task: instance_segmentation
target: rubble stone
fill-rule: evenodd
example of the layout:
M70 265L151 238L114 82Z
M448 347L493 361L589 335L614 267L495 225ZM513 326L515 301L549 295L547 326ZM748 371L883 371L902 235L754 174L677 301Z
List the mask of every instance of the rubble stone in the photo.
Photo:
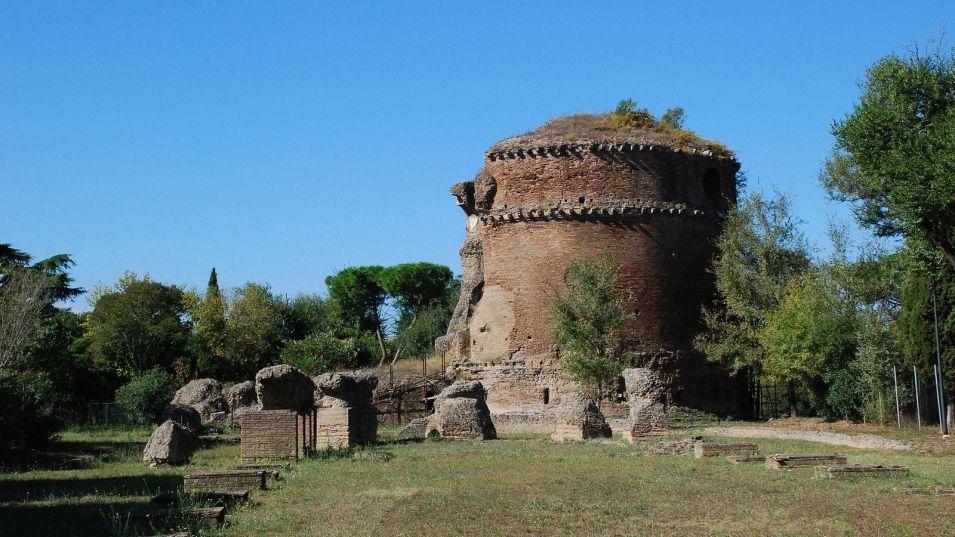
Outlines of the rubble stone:
M485 391L479 383L472 381L457 381L444 389L436 398L434 402L435 412L429 418L427 430L428 436L433 434L447 438L478 439L491 439L496 438L496 431L492 422L490 414L484 398ZM457 397L460 395L470 395L475 397Z
M170 404L166 406L160 421L164 422L170 420L178 424L196 434L200 432L202 425L202 420L198 411L194 408L190 406L179 404Z
M173 421L167 420L152 433L145 447L143 460L154 466L161 464L179 465L187 462L198 445L198 439L193 432Z
M627 422L626 433L629 440L633 442L645 437L663 432L667 429L666 406L666 396L663 384L655 372L647 368L628 368L621 373L625 384L625 392L630 410L630 414Z
M560 404L555 413L555 429L551 437L554 441L583 440L597 438L608 438L612 436L611 430L599 408L592 399L584 394L578 392L563 396Z
M212 413L226 411L228 407L225 399L222 394L222 389L219 382L211 378L192 380L177 391L170 404L186 405L198 410L204 425L209 422Z

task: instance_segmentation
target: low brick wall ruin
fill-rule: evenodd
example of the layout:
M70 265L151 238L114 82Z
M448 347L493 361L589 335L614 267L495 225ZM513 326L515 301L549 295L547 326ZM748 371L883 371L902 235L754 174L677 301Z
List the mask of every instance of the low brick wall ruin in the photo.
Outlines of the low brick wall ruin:
M377 410L373 407L328 407L318 409L316 423L315 449L341 449L375 442L377 438Z
M241 416L241 433L240 454L243 462L253 462L259 460L279 459L284 460L295 460L298 454L299 432L300 427L298 414L291 410L257 410L248 412Z
M200 492L218 492L263 489L267 488L265 470L235 470L220 472L207 472L184 475L183 488L185 493Z

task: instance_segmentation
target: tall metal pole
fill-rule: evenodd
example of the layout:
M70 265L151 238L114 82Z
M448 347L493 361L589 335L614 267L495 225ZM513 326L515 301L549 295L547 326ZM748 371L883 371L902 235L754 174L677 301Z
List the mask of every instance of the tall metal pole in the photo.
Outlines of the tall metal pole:
M940 423L940 427L944 435L944 426L943 413L940 402L941 400L939 388L937 368L934 364L933 367L933 378L935 382L936 392L936 405L938 409L938 414Z
M896 366L893 366L893 374L895 394L895 402L897 417L897 428L901 429L900 410L899 397Z
M919 395L919 388L918 381L917 368L913 365L914 387L913 385L915 398L918 429L921 432L920 406Z
M948 436L949 433L947 423L945 419L946 413L945 397L939 338L937 308L936 294L934 284L932 288L933 300L933 307L934 327L936 350L937 391L940 417L940 426L943 436Z

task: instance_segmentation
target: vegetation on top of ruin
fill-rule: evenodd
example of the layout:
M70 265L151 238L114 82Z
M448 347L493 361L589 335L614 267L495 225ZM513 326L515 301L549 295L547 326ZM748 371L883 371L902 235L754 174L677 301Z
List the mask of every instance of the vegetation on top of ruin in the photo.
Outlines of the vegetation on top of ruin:
M575 114L551 119L538 128L526 133L504 139L493 146L491 152L563 143L587 144L592 143L624 143L661 146L677 151L689 152L693 150L710 153L714 157L733 159L735 154L721 142L704 139L694 132L684 128L685 110L679 107L669 108L659 119L644 107L639 107L634 99L626 99L619 102L615 109L607 113L592 114L588 113Z

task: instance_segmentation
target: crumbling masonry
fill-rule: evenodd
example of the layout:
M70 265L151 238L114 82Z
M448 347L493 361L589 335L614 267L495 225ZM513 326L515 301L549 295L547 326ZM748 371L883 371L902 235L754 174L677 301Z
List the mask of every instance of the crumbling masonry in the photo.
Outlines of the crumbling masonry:
M562 374L549 320L554 293L562 292L567 264L578 259L598 259L610 253L620 266L619 281L633 296L627 306L634 315L628 334L641 357L639 365L653 369L664 382L667 402L719 412L741 412L745 407L745 388L692 350L692 339L700 328L700 307L714 299L714 280L708 269L714 252L712 241L720 229L720 216L736 198L737 161L703 142L678 140L669 134L643 131L616 131L603 128L605 115L576 115L552 120L533 132L501 141L484 154L485 166L473 180L453 185L451 191L467 216L465 241L461 251L464 272L460 297L446 335L436 341L437 351L447 353L454 369L485 384L488 404L499 430L511 420L532 422L553 411L563 395L581 389Z

